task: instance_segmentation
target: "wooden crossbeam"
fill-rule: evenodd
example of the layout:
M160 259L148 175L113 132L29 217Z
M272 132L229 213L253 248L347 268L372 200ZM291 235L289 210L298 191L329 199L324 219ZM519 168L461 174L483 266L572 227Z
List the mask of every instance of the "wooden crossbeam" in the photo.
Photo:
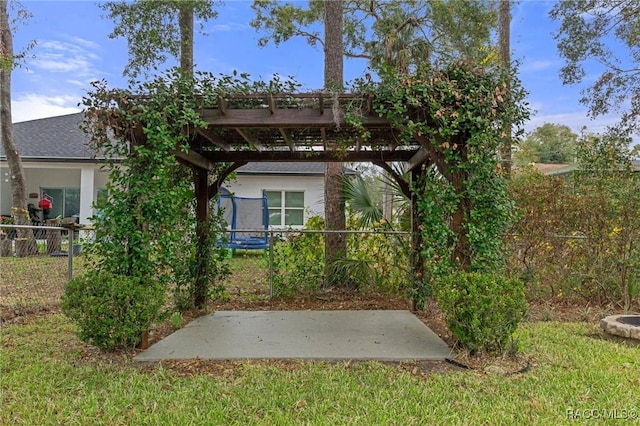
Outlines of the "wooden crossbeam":
M336 127L332 108L324 108L320 115L316 109L305 108L303 109L276 109L273 114L266 109L227 109L223 114L217 109L209 109L201 110L200 117L207 122L209 128L307 128ZM372 115L365 115L362 119L364 128L378 128L391 129L391 124L387 119ZM340 126L347 127L343 117L339 117Z
M427 149L423 146L421 146L419 150L409 159L408 164L408 170L411 170L425 162L429 157L429 153Z
M211 130L207 129L198 128L196 131L198 135L202 136L205 140L214 145L226 151L230 151L231 147L228 143L225 142L216 135Z
M265 148L258 142L257 138L249 129L235 128L235 129L245 140L248 143L255 147L257 151L261 152Z
M270 94L268 100L268 102L269 110L271 114L275 114L276 108L276 106L274 98L272 94Z
M227 110L228 103L223 97L219 97L218 100L218 109L221 115L225 115Z
M292 137L290 130L280 128L279 130L285 142L289 148L292 152L296 151L296 148L295 143Z
M185 152L181 150L175 150L173 153L178 159L190 165L197 166L197 167L205 170L210 171L214 169L214 164L208 159L202 155L192 150Z
M338 150L320 151L294 151L285 150L281 151L235 151L225 152L221 151L213 152L203 152L202 155L213 162L234 162L238 161L257 162L371 162L375 161L396 162L408 162L415 154L417 150L375 151L342 151Z

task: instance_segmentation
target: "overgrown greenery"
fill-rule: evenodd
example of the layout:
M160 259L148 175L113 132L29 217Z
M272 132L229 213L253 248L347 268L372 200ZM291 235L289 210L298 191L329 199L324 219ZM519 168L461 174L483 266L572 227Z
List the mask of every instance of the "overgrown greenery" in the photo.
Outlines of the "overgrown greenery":
M375 223L365 229L360 228L351 211L347 226L351 230L362 230L362 233L351 233L347 235L348 251L344 259L333 261L328 269L324 268L323 234L324 222L322 218L316 216L309 219L306 226L307 231L318 231L295 234L286 233L282 240L276 241L274 253L274 270L273 283L275 296L287 296L313 293L321 288L326 270L345 288L377 291L397 295L409 294L408 236L404 235L383 233L390 230L383 221Z
M428 163L412 190L417 196L427 273L419 278L421 284L415 287L414 299L425 300L435 280L452 269L494 271L501 266L502 256L500 238L511 219L512 206L506 194L506 185L498 169L498 149L503 138L504 122L519 126L528 114L521 104L524 92L512 74L493 67L478 68L460 61L438 70L427 64L418 67L413 75L400 74L394 69L383 70L381 83L356 82L354 92L374 95L374 108L380 116L387 117L398 131L399 141L418 140L427 154ZM94 249L96 269L130 276L153 277L165 282L176 281L171 273L190 269L174 266L175 259L191 258L180 251L185 242L192 241L190 229L202 227L191 220L190 185L178 169L174 152L188 150L192 129L206 125L196 112L201 105L214 104L218 96L256 91L262 93L287 93L296 88L295 83L277 80L267 83L248 83L248 76L213 78L210 74L192 78L177 72L141 86L135 93L144 93L143 97L132 97L129 92L107 90L102 83L84 100L96 150L111 159L120 158L123 163L113 166L109 198L97 219L98 233ZM316 262L312 264L309 257L303 260L310 266L283 275L307 285L314 285ZM353 257L356 262L340 264L333 272L344 278L363 276L363 259ZM353 108L345 112L348 123L363 132L352 137L369 137L363 127L358 125L359 111L354 102ZM311 250L293 247L295 257L313 250L317 247L302 236L298 240ZM363 281L378 281L380 276L372 274ZM207 261L215 263L218 258L212 255ZM110 137L109 130L113 130L116 139Z
M160 283L149 278L119 275L92 271L70 281L65 286L65 293L62 298L62 311L78 325L78 335L81 340L88 342L102 349L109 350L133 347L139 343L142 335L158 318L166 290Z
M494 274L474 272L470 273L459 272L450 275L440 280L436 293L436 299L444 314L449 329L454 337L466 348L473 352L494 351L503 351L516 328L527 312L527 305L523 283L519 280Z
M359 90L375 94L374 107L378 114L389 119L400 132L399 140L418 140L427 153L427 162L418 181L413 183L412 191L418 196L419 221L423 240L421 256L426 265L425 273L416 287L416 298L420 301L429 296L434 281L456 267L464 270L495 271L501 267L503 258L501 237L512 219L513 206L507 195L506 183L499 171L498 150L503 137L504 122L515 126L515 134L529 113L522 103L525 93L513 75L498 68L481 68L459 61L437 70L427 64L418 67L413 75L401 75L391 70L383 71L381 83L363 83Z
M97 155L104 155L109 161L108 195L96 207L98 213L95 218L96 242L88 247L96 269L126 276L153 277L165 274L162 268L171 265L175 258L174 252L189 235L188 230L193 227L193 197L189 177L181 170L173 152L188 149L188 135L182 128L204 125L195 111L194 82L176 72L167 79L158 79L129 92L108 90L105 82L94 82L94 90L84 98L85 114L85 130L90 134L92 146ZM131 92L147 94L142 98L133 98Z
M628 414L632 410L638 415L638 348L602 338L596 325L589 324L563 324L555 322L522 324L516 335L524 354L532 359L532 368L524 374L508 376L480 371L430 372L425 377L409 374L413 369L385 363L338 363L302 362L282 366L238 360L227 373L214 376L197 361L184 362L182 372L158 365L142 369L123 363L92 360L90 350L76 339L74 326L64 317L55 315L39 318L29 324L4 327L0 337L0 365L2 404L0 423L10 425L28 424L49 425L72 424L112 425L117 424L225 424L229 425L370 424L493 424L572 425L588 419L571 417L569 411L593 409L615 411L620 417L626 409L627 423L635 421Z
M317 230L317 233L285 234L282 240L275 241L274 250L273 279L273 290L275 296L288 296L300 293L312 293L320 288L324 280L324 237L320 231L324 228L324 220L318 216L307 219L306 230Z
M177 71L127 91L109 90L104 82L94 83L94 89L83 101L85 108L84 130L91 136L91 143L96 155L107 159L109 172L108 195L96 205L98 213L93 219L97 237L86 249L93 271L128 277L131 287L122 287L123 296L136 294L149 283L160 283L166 290L175 289L177 307L182 310L193 306L194 283L196 271L193 265L185 266L184 260L193 260L195 241L194 200L190 176L187 169L179 165L174 154L178 150L188 150L190 133L183 130L204 125L196 111L196 94L203 91L198 85L199 81ZM203 260L210 264L208 282L224 276L225 271L215 253L211 253L210 258ZM159 301L146 300L159 310L164 292L151 292ZM215 229L222 228L215 215L209 226ZM109 317L95 317L94 321L111 321ZM87 281L95 280L95 275L88 275ZM88 296L81 292L73 297ZM191 297L185 300L185 294Z
M640 176L633 169L631 161L634 155L630 148L630 139L613 135L584 134L578 142L578 167L575 172L564 177L543 176L533 170L525 171L514 178L511 190L521 216L508 236L519 263L512 264L512 270L518 271L528 284L528 293L531 298L577 298L594 305L612 304L626 310L640 306L640 250L637 245L640 240Z
M110 90L104 81L95 83L94 88L83 101L85 108L85 129L90 135L96 155L107 159L110 175L107 197L96 207L99 212L95 219L96 239L87 249L96 270L127 276L156 280L174 290L177 307L182 309L201 304L201 295L209 294L209 286L228 272L222 263L223 256L215 250L197 250L203 247L212 247L223 229L221 215L212 215L209 224L196 223L192 180L188 169L178 164L176 153L188 151L195 129L206 126L198 112L202 105L216 104L220 95L255 93L291 93L299 85L290 79L282 80L276 75L270 82L252 82L247 74L217 77L207 73L191 74L173 70L152 81L132 86L127 90ZM263 101L257 99L248 102L248 107L259 105ZM197 239L206 233L207 241Z

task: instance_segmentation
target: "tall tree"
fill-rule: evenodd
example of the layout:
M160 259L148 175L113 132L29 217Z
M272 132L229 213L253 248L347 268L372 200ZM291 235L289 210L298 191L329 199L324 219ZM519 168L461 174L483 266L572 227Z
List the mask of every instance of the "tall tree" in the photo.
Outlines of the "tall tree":
M511 66L510 39L511 9L511 5L510 0L500 0L499 7L499 50L500 62L503 68L508 71ZM503 172L508 178L512 165L512 152L511 127L510 123L505 123L503 131L503 142L501 147L502 165Z
M339 93L343 91L343 82L344 78L343 67L343 0L334 1L325 1L324 16L325 41L324 46L324 78L325 90L330 92ZM324 190L325 212L325 222L328 230L344 230L346 226L344 189L344 180L343 163L330 162L325 164L325 179ZM345 234L339 233L328 233L325 237L325 285L330 286L337 284L330 272L330 263L345 256L347 247Z
M519 150L515 155L515 159L518 166L523 166L533 162L559 164L566 164L575 162L578 135L572 132L569 126L549 123L545 123L527 135L524 141L520 143Z
M164 0L138 0L134 2L123 0L105 2L99 6L107 12L107 17L114 22L114 29L108 37L113 38L123 37L127 40L129 55L129 60L123 73L133 79L141 75L148 76L159 66L163 65L172 57L180 60L180 68L187 73L193 71L194 65L193 47L194 41L194 16L203 22L214 18L218 15L213 9L215 4L214 0L182 0L178 1Z
M27 208L26 184L20 154L15 142L13 130L11 100L11 77L12 71L24 54L14 55L13 36L11 31L8 6L8 0L0 0L0 37L1 41L0 50L0 136L11 175L12 210L13 222L17 225L30 225L30 219ZM30 242L16 246L17 254L21 256L28 255L33 241L33 233L25 230L19 230L19 238L25 238ZM25 16L26 12L22 9L18 14Z
M554 34L559 52L566 62L561 71L561 77L564 84L578 84L591 81L590 74L599 73L599 77L589 86L583 89L581 102L588 107L591 116L595 117L615 111L621 113L618 130L638 134L640 127L640 6L637 1L617 0L601 0L579 1L558 1L549 14L552 19L560 21L560 29Z

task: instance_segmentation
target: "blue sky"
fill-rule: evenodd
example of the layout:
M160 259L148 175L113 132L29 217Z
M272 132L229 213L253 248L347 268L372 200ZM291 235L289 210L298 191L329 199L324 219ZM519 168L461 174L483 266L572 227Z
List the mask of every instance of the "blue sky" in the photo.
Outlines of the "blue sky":
M14 48L16 52L23 48L32 40L36 42L24 66L14 70L12 84L13 120L16 122L70 113L82 110L78 104L93 80L105 79L111 87L127 87L122 71L127 61L127 48L124 39L112 40L107 37L114 24L102 16L103 12L94 1L27 1L21 4L34 15L26 24L21 24L14 36ZM520 60L520 77L529 93L528 101L533 112L531 121L524 127L528 132L547 122L567 125L577 133L585 125L589 131L599 132L617 119L613 115L592 120L587 117L586 108L578 102L581 87L563 86L558 76L563 60L558 56L552 34L559 24L550 20L548 13L555 2L522 0L514 7L511 34L513 58ZM303 86L303 90L314 90L322 87L323 55L319 47L309 47L304 40L293 40L278 47L259 48L256 43L259 36L249 25L252 14L250 1L227 1L219 10L218 18L205 24L206 37L196 35L195 62L199 69L216 73L230 74L234 70L250 73L253 78L269 79L274 72L284 76L294 76ZM362 60L348 60L345 65L345 79L351 80L362 75L366 70L366 62ZM594 80L595 74L588 77Z

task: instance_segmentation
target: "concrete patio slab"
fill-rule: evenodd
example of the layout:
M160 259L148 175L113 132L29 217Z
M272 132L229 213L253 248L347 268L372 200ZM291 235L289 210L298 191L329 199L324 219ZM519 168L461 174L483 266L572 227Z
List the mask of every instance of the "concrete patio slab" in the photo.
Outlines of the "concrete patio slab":
M226 360L237 359L297 359L335 361L340 360L370 360L389 361L442 360L453 355L450 348L412 313L404 310L360 310L356 311L221 311L197 319L134 357L134 362L149 362L163 360L194 359Z

